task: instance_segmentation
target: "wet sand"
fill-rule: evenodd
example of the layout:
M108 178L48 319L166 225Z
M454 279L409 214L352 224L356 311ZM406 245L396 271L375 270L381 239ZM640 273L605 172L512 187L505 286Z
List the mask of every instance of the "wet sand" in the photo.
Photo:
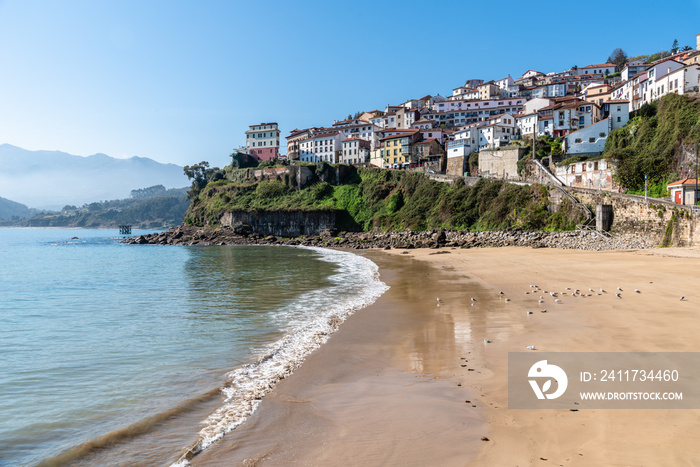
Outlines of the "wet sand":
M515 248L486 248L466 250L396 250L366 253L379 265L383 280L393 287L372 306L351 316L322 348L313 353L297 372L277 385L247 422L192 460L193 465L654 465L688 465L700 463L700 410L516 410L507 408L507 355L533 344L540 351L700 351L700 292L696 284L700 279L700 249L681 249L610 252ZM531 284L559 293L568 287L592 294L588 297L561 296L561 303L542 293L545 303L538 304L539 295L527 294ZM615 297L616 287L622 287L622 298Z

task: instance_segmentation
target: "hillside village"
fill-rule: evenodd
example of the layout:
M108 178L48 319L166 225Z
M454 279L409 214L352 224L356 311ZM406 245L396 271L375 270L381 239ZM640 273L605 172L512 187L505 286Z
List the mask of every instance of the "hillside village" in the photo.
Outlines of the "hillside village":
M515 180L520 178L518 163L531 149L534 136L556 141L557 149L547 161L549 170L567 185L602 190L619 190L612 177L612 166L605 159L556 167L554 163L575 156L586 156L579 159L592 159L602 154L610 132L626 125L631 116L644 105L671 93L682 95L700 92L700 33L696 38L696 48L674 49L668 56L652 61L637 59L576 67L565 71L545 73L530 69L515 79L510 75L497 80L471 79L453 89L450 96L427 95L381 109L361 112L327 126L292 130L286 138L286 156L280 153L280 133L277 123L263 123L250 126L246 134L246 146L237 150L260 160L298 160L304 162L323 162L418 171L456 176L473 175Z

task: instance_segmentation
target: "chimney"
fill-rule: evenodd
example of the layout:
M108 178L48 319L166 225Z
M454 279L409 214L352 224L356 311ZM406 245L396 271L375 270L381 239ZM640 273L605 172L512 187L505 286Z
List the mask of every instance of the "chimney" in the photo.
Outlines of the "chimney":
M696 50L700 50L700 34L697 34L696 37Z

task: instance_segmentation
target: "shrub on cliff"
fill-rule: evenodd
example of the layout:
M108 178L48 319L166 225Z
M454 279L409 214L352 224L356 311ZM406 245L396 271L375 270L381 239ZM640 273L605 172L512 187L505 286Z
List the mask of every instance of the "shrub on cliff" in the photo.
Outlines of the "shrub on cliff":
M256 197L269 199L272 198L277 198L283 195L288 192L288 188L283 182L275 180L270 180L266 181L261 181L257 186L255 190Z

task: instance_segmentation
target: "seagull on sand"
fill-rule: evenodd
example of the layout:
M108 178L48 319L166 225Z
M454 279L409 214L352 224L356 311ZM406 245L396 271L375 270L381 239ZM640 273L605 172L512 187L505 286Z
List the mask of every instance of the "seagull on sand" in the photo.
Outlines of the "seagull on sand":
M499 295L504 295L504 292L503 291L499 291Z
M635 289L634 292L638 293L642 293L641 292L639 289Z
M621 294L620 293L616 293L615 296L619 298L621 298Z
M484 343L491 343L492 341L488 339L484 339Z
M555 302L560 303L561 301L561 300L557 298L556 300L555 298Z
M617 287L618 292L619 291L623 291L624 290L619 287Z
M599 290L603 293L606 293L606 291L602 288Z
M505 298L505 302L509 302L511 300L509 298Z
M527 311L528 316L529 315L533 314L533 312L531 311Z
M591 288L589 288L590 293L591 292L593 292L595 291Z
M437 301L437 302L441 302L441 300L438 296Z
M684 301L685 297L683 296L681 296L680 299L680 301Z
M472 302L476 302L476 299L472 297L471 300Z
M547 311L547 309L543 309L542 311L541 309L541 313L546 313Z
M530 350L536 350L534 345L530 345L530 346L525 347Z

